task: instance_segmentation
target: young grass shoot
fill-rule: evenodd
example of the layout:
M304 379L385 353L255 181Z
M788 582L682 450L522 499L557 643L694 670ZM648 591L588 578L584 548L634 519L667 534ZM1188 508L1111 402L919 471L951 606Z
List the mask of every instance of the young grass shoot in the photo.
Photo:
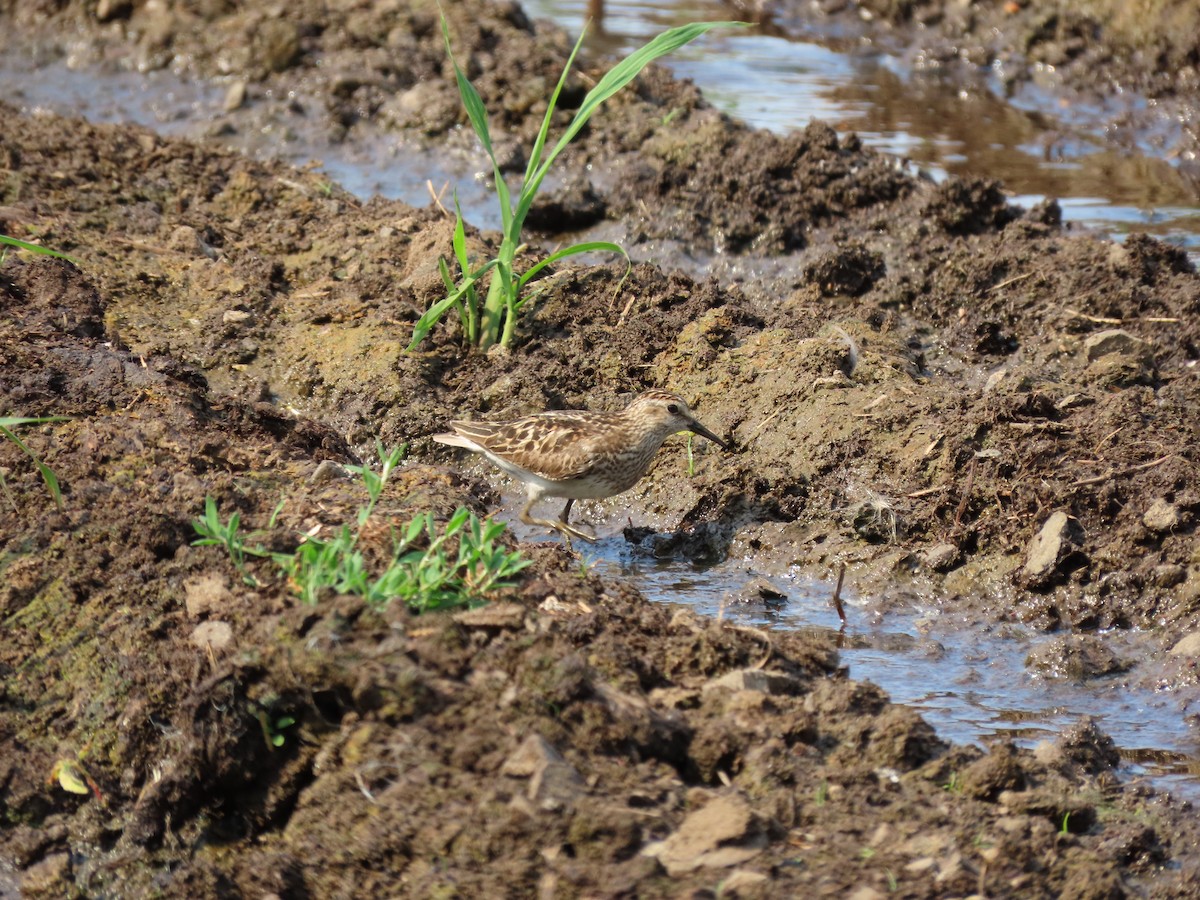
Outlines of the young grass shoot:
M194 546L223 546L248 585L260 584L247 567L247 557L271 559L303 602L313 605L328 592L361 596L374 608L383 608L398 598L415 611L424 612L448 607L481 605L495 589L511 586L513 577L530 563L514 551L508 551L497 541L506 527L500 522L483 521L462 506L439 528L431 512L420 513L402 529L392 531L392 556L382 572L373 571L358 542L390 476L402 459L405 447L386 451L380 448L381 469L378 473L366 466L347 467L361 476L369 499L357 515L355 525L342 524L328 539L308 535L292 553L272 552L241 533L238 512L223 522L213 499L207 497L204 515L193 523L199 537ZM281 504L268 527L272 529Z
M53 416L51 417L0 417L0 436L8 440L28 456L36 465L58 509L62 510L63 506L61 491L56 475L12 430L21 426L67 421L67 417ZM15 509L15 502L10 495L2 474L0 474L0 486L13 504Z
M521 235L525 219L552 164L582 129L599 107L637 76L649 64L698 38L713 28L745 25L737 22L703 22L676 27L662 33L618 63L589 91L563 134L549 151L546 147L551 123L559 98L586 31L577 40L548 103L543 121L531 152L521 186L514 203L493 150L486 109L481 98L460 67L452 51L448 23L442 15L442 29L447 54L453 65L458 89L471 124L493 167L493 178L500 207L502 238L496 257L474 267L466 252L463 216L455 199L456 224L452 248L462 276L455 283L444 260L439 267L448 295L432 305L416 324L408 350L414 350L451 308L458 312L467 344L486 350L497 343L507 348L513 340L521 308L535 295L525 292L529 284L544 268L567 257L590 252L612 252L624 256L628 266L630 257L619 245L605 241L582 242L560 249L518 276L515 270L517 254L523 249ZM477 287L490 272L486 296L480 302Z

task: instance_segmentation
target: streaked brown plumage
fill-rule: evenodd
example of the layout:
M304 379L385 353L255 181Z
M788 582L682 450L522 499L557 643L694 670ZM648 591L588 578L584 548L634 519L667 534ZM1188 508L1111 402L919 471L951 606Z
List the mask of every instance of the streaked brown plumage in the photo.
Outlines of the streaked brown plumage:
M638 395L622 412L549 411L499 423L460 421L450 423L455 432L435 435L433 440L477 452L525 484L527 501L519 517L524 522L557 530L569 540L572 535L591 542L595 539L567 523L574 500L605 498L630 490L643 476L666 438L679 431L691 431L727 449L727 444L695 419L683 398L663 390L651 390ZM568 499L559 521L535 518L530 514L534 504L549 495Z

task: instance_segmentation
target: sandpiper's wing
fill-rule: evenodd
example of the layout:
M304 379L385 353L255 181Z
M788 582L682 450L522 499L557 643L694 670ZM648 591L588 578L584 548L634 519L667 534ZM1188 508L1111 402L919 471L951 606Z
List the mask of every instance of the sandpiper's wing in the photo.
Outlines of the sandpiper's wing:
M565 411L553 411L533 415L505 423L453 421L451 425L455 433L485 450L543 478L555 481L566 481L588 476L602 456L599 452L607 434L606 430L597 426L610 425L615 415L604 413Z

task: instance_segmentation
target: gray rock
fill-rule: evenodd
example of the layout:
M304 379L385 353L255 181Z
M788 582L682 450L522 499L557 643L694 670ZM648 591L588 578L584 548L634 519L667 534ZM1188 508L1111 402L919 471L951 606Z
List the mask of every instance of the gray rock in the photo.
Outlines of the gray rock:
M1120 354L1129 356L1143 363L1153 362L1154 348L1152 344L1121 329L1110 329L1090 335L1084 340L1084 348L1088 361L1091 362L1111 354Z
M1115 673L1126 670L1131 665L1109 648L1102 638L1089 634L1070 634L1058 637L1037 646L1031 651L1026 660L1026 666L1037 669L1049 677L1064 678L1082 681Z
M551 744L538 734L531 734L502 765L500 771L502 775L518 778L530 778L525 798L537 808L547 811L554 811L569 808L586 789L584 780L577 771Z
M764 828L745 800L735 794L716 798L703 807L687 816L676 831L664 840L645 846L643 855L656 857L670 875L680 875L702 868L723 868L739 865L754 857L766 847L768 840Z
M1196 632L1185 636L1181 639L1170 649L1169 654L1175 656L1200 657L1200 632Z
M1069 548L1074 542L1072 532L1072 519L1066 512L1059 510L1052 514L1031 542L1028 548L1023 573L1029 579L1040 579L1051 573Z
M1180 522L1179 508L1162 498L1158 498L1151 505L1144 514L1142 520L1146 528L1157 533L1169 532L1178 526Z

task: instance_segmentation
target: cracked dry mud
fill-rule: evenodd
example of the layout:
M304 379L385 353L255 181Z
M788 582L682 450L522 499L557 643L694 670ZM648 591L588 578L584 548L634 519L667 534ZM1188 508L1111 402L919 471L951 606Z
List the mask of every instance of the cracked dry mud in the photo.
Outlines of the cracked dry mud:
M55 510L27 457L0 441L7 492L0 502L0 895L47 896L857 896L1170 897L1199 895L1196 817L1187 805L1116 775L1113 743L1088 721L1041 749L950 747L916 714L841 670L832 636L750 630L645 601L631 586L589 574L559 545L522 544L534 564L484 612L414 617L399 607L380 614L345 596L302 607L277 580L251 590L220 551L189 546L206 495L261 528L283 495L286 533L347 522L364 498L355 482L316 475L323 461L351 462L377 438L411 450L376 514L384 522L496 505L494 488L428 439L450 416L519 414L551 406L613 408L647 385L681 392L740 452L699 448L697 477L686 478L681 446L667 446L645 484L592 516L665 524L657 548L700 559L732 552L826 577L844 560L858 591L923 590L980 625L1015 620L1066 633L1147 628L1166 649L1197 632L1200 584L1198 452L1200 280L1182 252L1145 237L1119 246L1062 228L1054 205L1019 211L988 181L925 182L818 123L785 138L730 124L691 89L654 70L594 121L567 165L612 173L590 188L629 233L757 259L802 249L795 265L760 283L701 281L650 264L555 271L511 353L468 354L443 330L417 355L401 352L415 320L437 295L452 223L436 209L354 199L311 173L124 126L99 126L0 104L0 232L29 234L80 259L80 265L10 254L0 271L0 413L71 417L21 434L63 481L64 509ZM3 19L47 48L70 25L82 55L190 65L198 78L233 72L270 111L265 88L300 82L346 139L380 123L443 138L459 116L430 3L292 5L268 13L222 4L13 5ZM521 147L570 43L508 3L452 5L453 26L508 146ZM67 794L51 776L64 760L88 773L95 792ZM1195 689L1194 655L1170 655L1169 687ZM580 219L549 203L539 221L547 242ZM276 747L270 723L295 719Z

